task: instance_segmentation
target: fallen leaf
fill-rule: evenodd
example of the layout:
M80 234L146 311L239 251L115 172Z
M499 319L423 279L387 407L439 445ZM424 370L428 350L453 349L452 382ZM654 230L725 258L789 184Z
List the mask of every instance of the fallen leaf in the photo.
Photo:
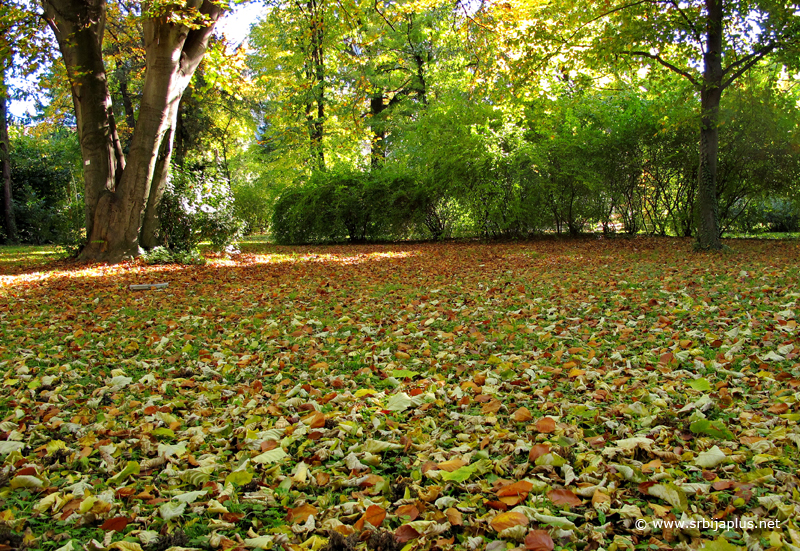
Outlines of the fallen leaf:
M490 522L491 526L496 532L500 532L508 528L519 526L528 526L529 522L528 518L525 514L517 512L510 511L501 513L494 517Z

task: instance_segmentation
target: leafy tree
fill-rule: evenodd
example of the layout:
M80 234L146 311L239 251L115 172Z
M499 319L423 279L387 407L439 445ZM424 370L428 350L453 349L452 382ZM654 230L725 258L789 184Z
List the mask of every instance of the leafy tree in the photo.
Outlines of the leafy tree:
M15 0L7 0L0 11L0 172L2 176L2 188L3 226L7 240L14 243L17 239L16 228L13 212L12 185L9 153L8 106L10 91L7 80L11 76L27 76L37 69L42 57L42 44L41 25L39 19L26 11L23 3Z
M699 163L696 209L697 245L700 249L721 249L718 198L718 176L720 108L723 93L744 74L769 56L778 56L787 61L796 54L800 43L800 19L796 16L800 4L793 2L717 0L668 1L652 0L633 2L615 0L611 2L594 3L584 16L578 15L586 5L569 2L555 2L550 9L567 11L577 23L570 30L571 35L561 43L576 46L590 47L596 59L605 62L625 58L652 63L658 68L666 69L682 77L694 87L700 99Z

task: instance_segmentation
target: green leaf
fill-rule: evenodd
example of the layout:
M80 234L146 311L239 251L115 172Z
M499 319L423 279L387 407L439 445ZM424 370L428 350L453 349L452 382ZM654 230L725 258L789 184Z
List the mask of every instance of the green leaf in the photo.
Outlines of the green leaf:
M478 468L478 464L473 464L471 465L463 466L451 472L441 472L441 478L446 481L452 481L456 482L461 483L467 480L471 475L475 473L476 469Z
M159 513L162 518L166 521L182 516L187 507L187 503L183 502L168 502L163 504L159 508Z
M272 463L276 463L285 459L290 456L281 448L278 448L265 452L253 458L252 457L252 462L257 463L267 464Z
M243 486L251 482L253 478L253 473L248 471L241 470L232 472L225 478L225 485L231 483L238 486Z
M403 369L398 370L393 370L391 373L392 376L399 379L412 378L420 374L419 372Z
M700 379L695 379L688 383L688 385L695 390L700 391L710 391L711 387L708 381L704 378L698 378Z
M696 434L705 434L718 439L729 440L733 440L735 435L720 421L717 420L713 421L706 419L700 419L691 423L690 428L691 431Z
M116 475L112 477L108 480L109 484L116 484L123 481L128 477L132 475L139 474L140 470L140 464L135 461L128 461L125 467Z

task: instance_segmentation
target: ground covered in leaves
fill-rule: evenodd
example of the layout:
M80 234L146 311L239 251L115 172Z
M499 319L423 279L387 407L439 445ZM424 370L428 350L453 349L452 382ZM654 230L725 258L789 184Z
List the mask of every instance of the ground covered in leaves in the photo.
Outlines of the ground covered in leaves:
M252 247L235 259L213 258L203 267L47 265L11 265L0 278L0 549L27 547L55 550L275 549L349 551L551 549L798 549L800 374L798 328L798 242L736 242L732 252L714 255L693 254L691 241L643 239L587 240L506 244L448 244L302 248ZM129 285L164 282L167 289L132 292Z

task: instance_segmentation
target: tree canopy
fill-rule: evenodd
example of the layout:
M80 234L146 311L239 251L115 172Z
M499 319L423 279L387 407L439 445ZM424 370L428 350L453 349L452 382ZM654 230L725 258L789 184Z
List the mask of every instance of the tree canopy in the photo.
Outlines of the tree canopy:
M800 26L797 3L714 0L581 3L570 1L455 2L267 1L245 44L235 50L213 34L215 23L229 6L217 2L145 3L63 0L17 6L41 17L52 31L62 57L49 65L51 106L70 96L84 164L85 259L119 260L170 240L161 229L159 207L173 164L199 182L225 180L233 208L249 231L272 229L278 239L327 241L448 237L452 235L523 236L544 232L619 231L694 236L701 249L717 249L726 230L791 226L796 214L798 119L796 75ZM58 74L64 74L71 87L58 89ZM789 223L774 222L775 211ZM312 229L318 222L329 231Z

